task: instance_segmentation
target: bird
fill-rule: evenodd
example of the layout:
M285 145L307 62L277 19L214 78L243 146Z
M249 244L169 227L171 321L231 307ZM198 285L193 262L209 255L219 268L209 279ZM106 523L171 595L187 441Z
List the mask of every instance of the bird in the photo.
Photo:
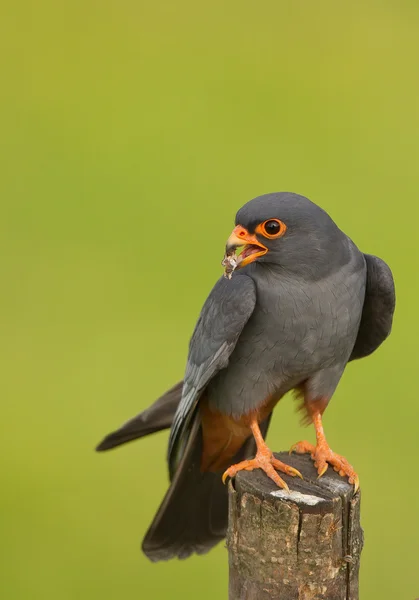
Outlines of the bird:
M228 496L224 482L242 470L261 469L279 488L289 489L281 474L302 477L298 471L275 457L265 441L273 410L284 395L293 390L300 399L307 419L315 428L316 445L303 440L293 445L291 451L310 454L320 477L330 465L358 489L359 477L348 460L330 449L323 427L323 415L349 362L371 355L390 334L395 306L395 288L391 269L382 259L362 252L322 208L303 196L288 191L262 195L249 201L238 210L233 231L227 241L223 263L225 271L215 284L203 306L190 341L184 378L147 409L104 438L96 449L103 451L170 427L167 458L170 483L168 490L143 540L142 549L149 559L156 561L205 553L225 537L228 517Z

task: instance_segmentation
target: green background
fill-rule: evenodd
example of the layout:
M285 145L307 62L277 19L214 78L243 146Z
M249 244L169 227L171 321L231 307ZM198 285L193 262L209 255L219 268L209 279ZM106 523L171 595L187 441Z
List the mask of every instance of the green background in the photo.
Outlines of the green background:
M1 95L0 259L1 401L0 438L1 505L0 598L7 600L105 600L149 598L226 598L227 556L222 544L208 555L181 562L152 564L140 553L140 541L166 489L165 432L102 456L92 450L103 435L143 408L182 376L190 333L206 295L221 272L220 259L237 210L247 200L264 192L290 190L304 194L323 206L363 250L383 256L393 268L398 292L398 308L392 338L373 356L349 367L324 419L331 446L348 457L361 475L366 543L362 561L362 598L370 600L419 597L417 480L418 434L417 290L419 114L419 4L415 1L327 2L222 0L205 3L188 0L151 2L75 0L67 2L21 0L2 4L0 24ZM288 398L277 407L268 442L277 451L314 432L301 429L295 404Z

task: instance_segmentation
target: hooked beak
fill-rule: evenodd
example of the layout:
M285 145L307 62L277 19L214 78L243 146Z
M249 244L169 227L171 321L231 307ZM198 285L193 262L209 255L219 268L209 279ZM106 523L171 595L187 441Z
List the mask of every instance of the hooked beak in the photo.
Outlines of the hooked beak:
M235 254L237 247L243 247L243 248L237 257L237 268L242 267L254 261L268 252L268 248L261 243L257 238L256 235L251 235L245 228L238 224L233 230L227 241L226 248L226 257L230 257Z

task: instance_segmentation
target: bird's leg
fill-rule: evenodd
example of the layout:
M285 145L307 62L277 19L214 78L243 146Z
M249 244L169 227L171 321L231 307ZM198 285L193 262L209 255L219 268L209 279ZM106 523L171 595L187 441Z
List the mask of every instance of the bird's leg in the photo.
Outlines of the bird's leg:
M300 441L292 446L290 452L294 451L301 454L306 453L310 453L318 472L319 478L327 471L328 463L332 465L337 472L342 476L348 476L350 484L354 484L355 492L359 489L359 477L350 463L343 457L333 452L328 445L323 429L321 413L316 411L313 415L313 423L315 427L317 444L314 446L306 441Z
M302 477L301 473L297 470L276 459L271 451L266 444L264 440L256 417L251 420L250 425L257 447L257 452L254 459L246 460L230 467L225 471L222 477L223 483L228 477L233 478L239 471L244 470L250 471L259 468L263 470L278 486L289 491L288 484L277 474L276 469L288 475Z

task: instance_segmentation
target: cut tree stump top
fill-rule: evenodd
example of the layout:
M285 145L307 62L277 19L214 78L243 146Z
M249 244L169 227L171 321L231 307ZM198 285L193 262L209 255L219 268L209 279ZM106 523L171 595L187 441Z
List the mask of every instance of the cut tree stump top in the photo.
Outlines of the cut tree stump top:
M229 527L227 536L230 570L229 600L358 600L359 561L363 543L363 534L360 524L360 494L353 494L353 485L330 468L320 480L309 456L284 453L276 454L279 459L296 468L302 473L304 479L281 475L290 487L290 493L280 489L260 470L240 472L229 486Z

